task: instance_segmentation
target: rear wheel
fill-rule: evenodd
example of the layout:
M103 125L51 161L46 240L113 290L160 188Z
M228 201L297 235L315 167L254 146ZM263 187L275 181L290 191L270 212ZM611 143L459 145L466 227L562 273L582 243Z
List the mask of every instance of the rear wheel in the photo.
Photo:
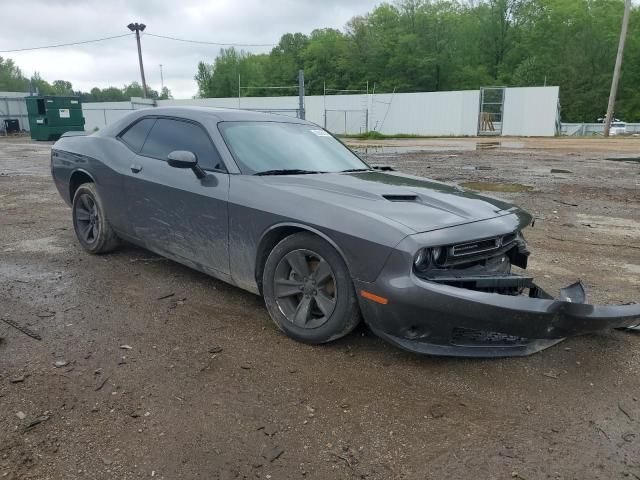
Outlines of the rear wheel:
M74 195L72 207L74 229L79 242L84 249L90 253L94 254L105 253L114 249L118 244L118 239L115 233L111 227L105 214L102 202L93 183L84 183L78 187Z
M360 314L351 277L344 261L332 246L319 237L309 233L299 233L286 238L276 245L266 261L263 277L263 290L266 306L275 324L290 337L306 343L322 343L337 339L351 332L360 321Z

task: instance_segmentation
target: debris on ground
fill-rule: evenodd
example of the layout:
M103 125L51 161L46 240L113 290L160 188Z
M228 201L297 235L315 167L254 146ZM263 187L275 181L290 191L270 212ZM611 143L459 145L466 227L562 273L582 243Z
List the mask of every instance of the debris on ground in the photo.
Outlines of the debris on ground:
M174 309L179 305L183 305L186 301L186 297L180 297L182 298L177 298L174 300L168 303L167 307L170 309Z
M27 327L21 325L14 321L10 319L4 318L0 318L0 320L22 332L30 337L40 341L42 340L42 337L37 333Z
M629 421L633 422L635 420L627 410L621 403L622 402L618 402L618 407L621 412L627 417Z
M257 430L262 430L262 432L266 435L270 437L274 436L278 431L277 427L274 425L266 425L261 427Z
M121 344L119 348L122 349L127 350L131 350L132 348L132 347L126 344L123 344L122 346Z
M578 207L580 205L578 204L556 199L554 199L555 202L561 204L574 207Z
M25 375L20 375L10 379L10 382L16 384L14 383L19 383L24 382L24 381L26 377Z
M94 390L97 391L101 390L102 388L106 383L109 380L110 376L105 376L102 380L102 381L97 384Z
M268 452L265 456L265 457L269 462L273 462L277 459L285 452L284 448L280 447L281 446L276 446Z
M444 410L443 406L439 404L435 404L430 407L429 412L432 418L436 419L439 418L443 417L445 413Z
M42 415L38 417L37 417L33 420L25 427L25 431L30 430L41 423L42 423L49 420L51 416L47 415Z
M70 363L66 360L59 360L54 362L54 366L57 368L61 368L66 366Z
M20 420L24 420L26 418L26 414L24 412L20 411L16 412L16 417L20 419Z
M632 432L624 432L626 433L622 434L622 438L625 442L630 443L634 441L636 436L636 433Z

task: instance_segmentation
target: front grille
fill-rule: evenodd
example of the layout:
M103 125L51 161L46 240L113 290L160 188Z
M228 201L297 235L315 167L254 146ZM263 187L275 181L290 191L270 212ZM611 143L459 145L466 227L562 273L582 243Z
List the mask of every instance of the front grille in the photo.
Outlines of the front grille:
M481 240L474 242L470 242L462 244L454 245L451 250L452 256L456 257L461 256L472 255L493 250L499 248L500 244L500 238L496 236L496 238Z
M473 255L499 249L500 248L508 245L517 239L517 232L513 232L502 236L470 242L467 242L462 244L458 244L451 247L450 252L453 257L459 257Z

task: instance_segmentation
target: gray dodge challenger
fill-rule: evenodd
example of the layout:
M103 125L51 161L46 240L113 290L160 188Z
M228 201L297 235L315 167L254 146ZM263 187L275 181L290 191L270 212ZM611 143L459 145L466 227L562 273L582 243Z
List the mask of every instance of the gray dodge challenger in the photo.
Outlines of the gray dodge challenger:
M484 357L527 355L553 345L565 337L614 328L631 327L640 323L640 304L605 306L586 304L584 287L578 282L562 290L557 298L548 295L525 272L529 252L522 230L533 222L531 215L516 206L450 185L369 165L330 134L313 123L288 117L247 111L188 107L140 109L92 135L67 134L54 144L51 155L52 176L63 199L72 207L73 224L80 245L91 254L111 252L122 241L130 242L261 296L274 323L291 338L313 344L328 342L350 333L362 319L378 336L406 350L433 355Z

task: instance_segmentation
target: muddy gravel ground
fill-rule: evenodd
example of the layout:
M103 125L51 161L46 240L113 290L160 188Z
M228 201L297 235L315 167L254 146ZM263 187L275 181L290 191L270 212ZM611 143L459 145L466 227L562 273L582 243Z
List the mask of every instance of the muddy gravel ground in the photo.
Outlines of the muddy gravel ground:
M41 342L0 321L0 479L256 478L373 479L640 479L640 335L617 331L571 339L527 358L476 360L419 356L389 346L362 327L342 340L325 346L306 346L287 339L273 327L260 298L129 245L110 255L90 256L81 250L74 237L70 214L49 177L49 144L0 139L0 316L37 332ZM537 216L536 226L526 232L533 253L530 269L551 293L579 278L588 286L591 300L608 304L640 299L640 162L605 160L640 154L640 140L568 141L553 140L477 145L474 140L447 142L388 142L368 149L369 160L412 173L455 183L475 182L474 187L516 191L491 193L522 205Z

